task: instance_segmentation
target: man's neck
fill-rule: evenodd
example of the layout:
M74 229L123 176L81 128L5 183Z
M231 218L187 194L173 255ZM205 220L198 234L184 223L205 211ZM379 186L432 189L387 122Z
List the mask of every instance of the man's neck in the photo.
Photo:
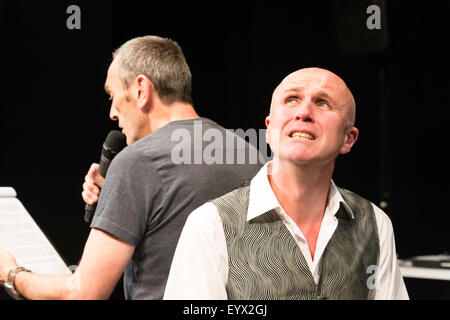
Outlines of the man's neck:
M325 210L332 175L334 168L334 163L330 163L324 166L300 165L287 162L281 162L275 158L272 164L273 171L269 176L269 181L276 196L281 205L288 215L297 223L310 223L322 217Z
M169 105L161 105L155 108L154 114L150 115L151 126L152 132L153 132L166 125L171 122L176 121L192 119L200 118L191 104L183 102L175 102Z
M329 163L323 166L300 165L291 163L280 163L278 159L274 159L272 163L272 174L268 176L270 184L280 205L286 213L296 224L302 232L306 239L312 259L314 259L317 241L326 206L334 163Z

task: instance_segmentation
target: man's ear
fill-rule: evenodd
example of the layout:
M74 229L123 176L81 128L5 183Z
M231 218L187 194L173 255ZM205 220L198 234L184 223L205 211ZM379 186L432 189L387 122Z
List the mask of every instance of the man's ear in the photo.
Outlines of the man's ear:
M270 144L270 136L269 132L270 128L269 129L270 121L270 114L266 117L265 121L266 127L267 128L266 131L266 135L265 133L266 139L266 143L269 144Z
M345 154L351 151L352 148L354 144L355 144L359 134L359 131L356 127L352 126L352 127L348 129L347 133L344 140L344 143L340 150L340 154Z
M137 103L137 104L140 109L144 109L148 107L150 104L154 91L154 87L152 83L149 78L142 74L140 74L136 77L135 82L136 86L135 91L135 96Z

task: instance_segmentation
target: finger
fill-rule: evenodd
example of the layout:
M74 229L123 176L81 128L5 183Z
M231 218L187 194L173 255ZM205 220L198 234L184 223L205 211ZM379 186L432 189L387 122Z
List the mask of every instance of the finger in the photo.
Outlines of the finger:
M92 194L97 195L100 193L100 189L94 184L92 183L84 182L83 185L83 190L87 192L88 194Z
M92 163L90 167L86 176L85 177L85 181L89 183L87 184L94 184L101 188L103 185L104 181L104 177L101 176L98 171L100 166L98 163Z
M83 201L87 204L92 204L90 199L86 193L85 191L81 191L83 192L81 193Z
M90 167L86 176L85 179L89 179L93 181L94 181L96 175L98 175L99 166L100 165L96 163L92 163Z
M98 196L90 194L85 191L82 192L82 197L85 203L92 205L98 201Z
M88 171L88 175L93 178L96 173L97 175L99 168L100 165L97 163L92 163Z
M94 177L94 181L95 185L96 185L101 188L102 186L103 188L104 181L105 179L100 174L96 174L95 179Z
M92 184L94 183L94 179L90 176L88 174L85 176L85 180L84 178L85 182L87 182L88 184Z

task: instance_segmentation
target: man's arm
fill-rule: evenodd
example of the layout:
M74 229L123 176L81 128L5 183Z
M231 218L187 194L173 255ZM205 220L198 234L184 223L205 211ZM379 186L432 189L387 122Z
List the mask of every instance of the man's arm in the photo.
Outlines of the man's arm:
M114 288L130 259L134 251L134 246L127 243L101 230L93 228L86 243L84 251L79 266L73 275L42 275L25 272L19 272L16 277L15 282L15 287L17 291L27 299L50 299L54 300L59 299L107 299L111 294ZM18 265L12 257L6 258L9 253L4 250L0 254L4 259L0 259L0 278L3 279L8 271L16 267Z
M373 205L378 226L380 246L380 255L377 273L377 280L378 284L372 293L370 298L378 300L405 300L409 298L400 268L397 260L394 233L392 223L389 218L381 209L374 205Z
M228 275L228 258L226 242L221 221L216 208L212 203L206 203L191 213L186 222L179 240L170 271L164 295L164 299L169 300L207 300L211 299L216 300L228 299L225 287Z

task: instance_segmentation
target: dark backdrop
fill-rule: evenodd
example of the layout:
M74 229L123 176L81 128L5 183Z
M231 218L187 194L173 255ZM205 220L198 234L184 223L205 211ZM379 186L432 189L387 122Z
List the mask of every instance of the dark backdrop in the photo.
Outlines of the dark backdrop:
M338 185L352 190L378 204L383 200L388 206L384 207L394 225L398 255L402 258L425 254L436 254L450 250L448 190L445 148L448 144L444 124L449 106L449 51L447 43L449 35L448 5L443 1L421 3L392 1L387 4L382 1L300 1L268 5L258 2L242 4L229 1L199 4L170 2L164 4L153 1L76 1L38 2L17 0L0 2L1 67L0 168L0 186L14 186L19 198L64 258L68 265L78 263L90 228L83 222L84 206L81 195L84 176L92 162L98 162L101 145L108 131L117 127L109 118L109 102L103 86L112 51L130 38L150 34L173 38L182 46L192 72L194 104L199 114L210 118L231 129L263 128L273 89L289 73L303 67L316 66L330 69L342 77L354 94L357 104L357 125L360 130L359 140L350 154L339 158L334 178ZM364 11L372 2L382 6L382 29L369 31L364 24L369 15ZM81 9L81 30L68 30L66 7L76 3ZM118 288L112 298L121 298L122 288Z

